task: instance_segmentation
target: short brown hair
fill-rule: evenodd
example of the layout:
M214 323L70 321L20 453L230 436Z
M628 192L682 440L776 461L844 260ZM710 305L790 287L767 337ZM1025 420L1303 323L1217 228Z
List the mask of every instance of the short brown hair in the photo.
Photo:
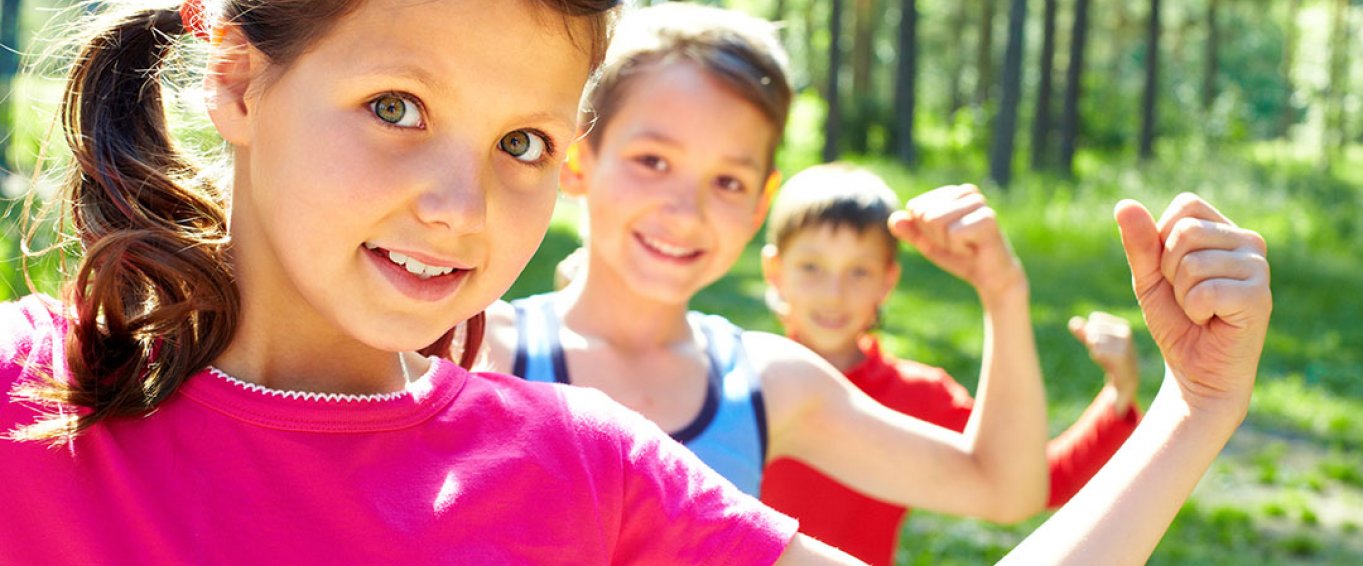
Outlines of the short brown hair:
M810 167L790 178L782 188L772 205L766 230L767 242L781 251L798 232L820 227L839 228L851 228L859 234L873 233L882 235L886 240L889 259L893 259L896 240L887 227L889 216L898 206L898 200L894 192L880 177L866 169L840 163L832 163Z
M594 149L599 147L600 138L628 91L628 87L643 71L676 61L684 61L696 64L760 111L771 125L775 135L768 153L768 168L773 167L776 144L785 128L793 96L787 70L787 54L781 46L772 23L740 12L686 3L668 3L627 13L620 22L597 78L584 97L582 124L592 124L585 141Z

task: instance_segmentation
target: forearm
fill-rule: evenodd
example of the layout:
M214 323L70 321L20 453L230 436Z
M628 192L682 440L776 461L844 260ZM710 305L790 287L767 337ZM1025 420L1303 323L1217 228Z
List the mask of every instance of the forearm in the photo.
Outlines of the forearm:
M1243 418L1248 406L1247 399L1234 399L1203 405L1195 412L1172 377L1167 377L1156 399L1135 432L1104 468L1067 504L1005 558L1005 562L1024 564L1042 563L1089 564L1145 563L1180 507Z
M1099 394L1079 418L1066 430L1047 444L1047 456L1050 475L1050 487L1047 508L1056 508L1064 504L1098 472L1134 431L1140 420L1140 414L1134 404L1121 402L1116 388L1109 384Z
M1010 522L1030 516L1044 507L1048 485L1048 469L1044 451L1047 438L1045 400L1029 311L1027 286L1023 283L1004 292L981 296L985 311L985 343L976 405L966 429L974 458L985 488L990 491L996 507L981 515L987 519Z

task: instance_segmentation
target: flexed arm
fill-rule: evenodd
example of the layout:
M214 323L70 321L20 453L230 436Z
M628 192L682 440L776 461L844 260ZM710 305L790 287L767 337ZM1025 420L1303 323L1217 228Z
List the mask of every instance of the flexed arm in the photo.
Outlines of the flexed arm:
M916 198L890 220L893 234L916 246L934 262L973 285L984 303L986 332L979 401L962 435L886 409L855 388L813 353L782 339L749 333L747 349L758 359L771 422L771 454L797 457L843 483L880 499L937 511L1003 522L1018 521L1042 509L1046 499L1047 485L1045 405L1028 308L1028 290L1024 273L995 222L994 214L975 187L965 186L940 188Z
M1157 223L1141 205L1127 200L1117 205L1116 216L1133 276L1133 285L1148 327L1166 360L1166 375L1160 391L1138 430L1100 473L1066 505L1004 560L1019 563L1144 563L1191 491L1247 412L1272 306L1265 242L1257 233L1239 228L1209 204L1192 194L1178 196Z

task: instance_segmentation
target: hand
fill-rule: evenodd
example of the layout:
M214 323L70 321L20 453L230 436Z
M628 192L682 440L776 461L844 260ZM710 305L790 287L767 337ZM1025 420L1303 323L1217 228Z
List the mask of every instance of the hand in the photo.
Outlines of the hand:
M1141 204L1127 200L1116 205L1115 214L1133 276L1133 286L1150 333L1163 354L1167 366L1190 405L1230 401L1242 413L1247 410L1272 308L1265 240L1258 233L1239 228L1209 204L1194 195L1185 193L1175 198L1157 223Z
M934 189L910 200L903 211L896 211L889 220L890 231L897 237L915 247L928 259L946 271L972 285L982 297L992 297L1011 289L1026 288L1026 278L1021 265L998 226L995 211L986 204L986 200L977 187L968 184Z
M1071 318L1068 324L1069 330L1087 349L1092 360L1104 370L1108 384L1116 393L1116 404L1118 411L1124 411L1134 402L1140 384L1139 365L1134 346L1130 325L1125 319L1100 311L1094 311L1087 318L1076 316Z

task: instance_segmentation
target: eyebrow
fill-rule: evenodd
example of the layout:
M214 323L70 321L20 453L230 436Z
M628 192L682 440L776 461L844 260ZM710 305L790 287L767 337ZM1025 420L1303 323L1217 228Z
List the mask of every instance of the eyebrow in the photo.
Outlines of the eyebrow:
M635 139L643 139L675 147L681 147L682 143L673 138L655 130L643 130L634 136ZM748 155L724 155L723 160L737 166L747 168L759 173L763 171L763 166L756 160L752 157Z

